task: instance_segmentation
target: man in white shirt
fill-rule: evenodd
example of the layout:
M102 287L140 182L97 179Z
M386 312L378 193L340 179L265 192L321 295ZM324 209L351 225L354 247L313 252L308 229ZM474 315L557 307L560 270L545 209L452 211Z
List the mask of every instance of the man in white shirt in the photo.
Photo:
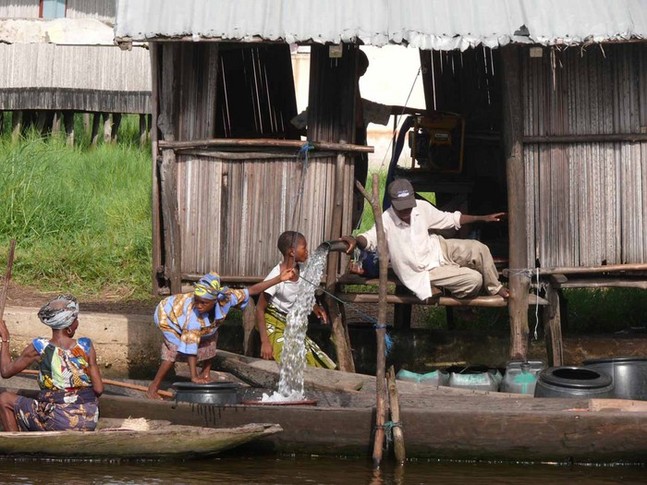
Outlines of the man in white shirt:
M467 298L477 296L483 287L488 295L499 295L506 299L509 295L508 290L499 282L498 273L488 247L476 240L464 239L446 239L428 231L452 228L458 229L464 224L476 222L499 222L506 213L499 213L477 216L439 210L426 201L416 200L413 187L407 179L396 179L387 188L392 203L391 207L383 212L382 216L389 257L394 271L402 283L422 301L432 296L431 285L448 290L456 298ZM348 236L341 238L349 244L348 254L356 247L374 252L377 248L376 229L374 225L371 229L355 238Z

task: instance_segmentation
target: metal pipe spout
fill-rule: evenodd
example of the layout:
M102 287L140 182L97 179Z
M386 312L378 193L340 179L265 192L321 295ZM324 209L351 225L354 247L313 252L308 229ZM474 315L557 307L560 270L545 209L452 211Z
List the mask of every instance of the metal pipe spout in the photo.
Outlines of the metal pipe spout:
M329 252L346 252L349 247L348 243L342 240L328 240L330 241L325 241L320 244L318 248L327 248Z

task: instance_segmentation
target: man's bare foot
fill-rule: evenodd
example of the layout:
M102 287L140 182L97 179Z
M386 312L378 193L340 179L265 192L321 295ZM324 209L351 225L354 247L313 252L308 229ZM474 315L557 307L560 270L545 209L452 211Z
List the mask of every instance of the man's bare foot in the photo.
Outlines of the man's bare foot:
M500 290L496 293L500 296L505 299L509 298L510 294L509 290L506 287L502 286Z
M146 392L145 396L149 399L154 400L162 400L163 398L158 394L157 389L152 389L149 387Z

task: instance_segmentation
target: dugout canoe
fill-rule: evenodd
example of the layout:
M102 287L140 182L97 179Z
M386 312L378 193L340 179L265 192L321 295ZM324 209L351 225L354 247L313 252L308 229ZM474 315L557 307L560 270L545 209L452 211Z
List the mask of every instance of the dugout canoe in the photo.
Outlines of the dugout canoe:
M524 398L477 391L470 393L454 393L449 389L436 388L417 392L400 392L400 416L407 457L458 460L491 460L513 462L595 463L600 464L633 463L647 463L647 411L641 406L630 405L623 400L544 398ZM273 406L258 404L215 405L169 401L155 401L123 396L102 396L100 404L103 415L121 417L135 413L153 419L167 419L178 424L212 427L238 426L248 422L276 422L283 428L283 432L255 440L237 449L244 453L278 453L328 455L371 456L375 421L375 408L370 395L360 392L308 392L306 398L316 401L316 405Z
M166 420L129 419L101 418L96 431L14 432L0 432L0 455L7 457L33 457L44 458L134 460L148 459L159 460L195 458L209 456L282 431L278 424L247 424L240 426L226 428L202 427L173 424Z

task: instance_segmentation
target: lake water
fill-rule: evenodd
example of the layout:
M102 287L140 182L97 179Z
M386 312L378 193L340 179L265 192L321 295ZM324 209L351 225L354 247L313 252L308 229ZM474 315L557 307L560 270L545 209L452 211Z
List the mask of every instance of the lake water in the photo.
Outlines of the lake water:
M424 461L407 462L402 468L385 461L379 471L373 471L370 460L356 458L248 456L241 457L230 453L199 461L123 463L27 460L17 461L0 460L0 483L21 485L40 484L144 484L156 485L197 484L258 485L262 484L289 485L303 484L322 485L346 484L390 485L443 484L517 484L521 485L544 484L643 484L647 483L647 468L638 466L617 466L611 467L543 465L522 465L471 463L443 463Z

